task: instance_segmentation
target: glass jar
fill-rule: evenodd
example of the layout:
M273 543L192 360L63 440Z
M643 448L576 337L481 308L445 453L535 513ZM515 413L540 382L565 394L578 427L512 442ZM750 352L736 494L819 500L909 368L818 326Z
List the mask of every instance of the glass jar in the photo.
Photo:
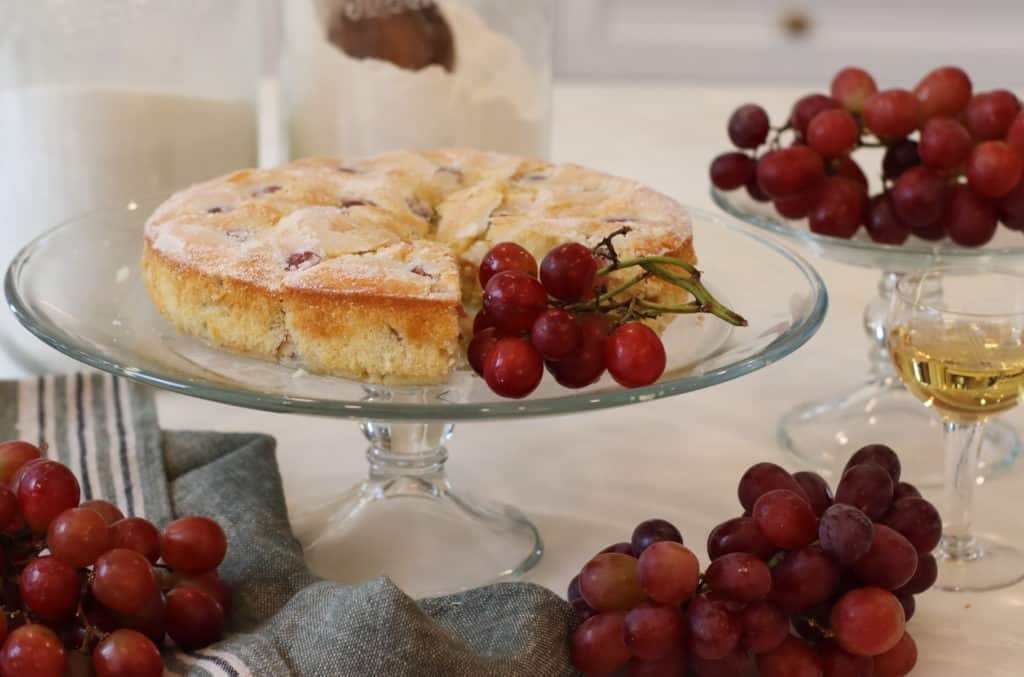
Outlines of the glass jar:
M15 252L32 237L66 219L101 205L122 205L142 195L171 192L189 184L258 162L258 106L261 72L266 59L261 59L265 5L251 0L31 0L0 0L0 165L0 201L5 215L0 227L0 262L5 268ZM10 313L2 313L0 333L5 355L0 358L0 375L71 367L17 326ZM111 271L112 294L116 294L115 271Z
M285 89L290 119L291 156L297 157L323 155L360 156L391 150L462 146L539 157L548 155L551 99L551 3L547 0L297 0L286 4Z

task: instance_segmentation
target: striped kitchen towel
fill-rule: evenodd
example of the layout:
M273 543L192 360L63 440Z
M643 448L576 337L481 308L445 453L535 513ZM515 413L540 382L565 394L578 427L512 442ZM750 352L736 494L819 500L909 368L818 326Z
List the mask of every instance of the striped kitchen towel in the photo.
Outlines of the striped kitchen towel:
M71 467L81 480L83 499L103 497L115 501L128 514L143 516L159 524L186 514L208 514L224 526L231 546L219 572L234 588L233 608L225 641L197 652L175 652L169 641L164 656L168 675L215 677L288 676L520 676L540 677L574 675L566 648L574 617L571 607L552 592L531 584L498 584L451 596L415 602L385 578L348 586L318 579L305 566L301 547L291 532L272 438L263 435L159 431L151 390L105 374L78 375L0 383L0 435L48 443L48 455Z

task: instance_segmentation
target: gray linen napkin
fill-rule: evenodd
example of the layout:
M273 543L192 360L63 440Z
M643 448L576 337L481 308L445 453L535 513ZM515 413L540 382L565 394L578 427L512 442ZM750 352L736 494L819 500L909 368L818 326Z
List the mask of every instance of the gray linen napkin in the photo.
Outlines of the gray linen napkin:
M0 384L0 436L50 443L50 455L71 467L81 480L83 499L104 497L117 503L127 514L143 516L159 524L185 514L208 514L225 526L231 546L220 573L234 586L234 608L225 641L196 653L164 652L168 674L219 677L278 675L327 676L545 676L574 675L566 647L574 616L570 606L548 590L531 584L498 584L454 595L415 602L384 577L351 587L317 579L305 566L301 549L290 530L272 439L264 435L159 431L152 395L147 388L108 376L79 374Z

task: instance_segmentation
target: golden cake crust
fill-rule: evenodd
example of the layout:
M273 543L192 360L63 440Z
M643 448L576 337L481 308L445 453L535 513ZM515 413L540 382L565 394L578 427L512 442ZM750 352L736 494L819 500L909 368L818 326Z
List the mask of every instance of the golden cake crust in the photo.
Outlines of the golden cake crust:
M145 224L144 277L155 306L183 333L203 338L217 346L299 366L307 370L379 383L433 383L446 381L457 360L464 307L476 307L480 292L475 273L485 252L501 241L518 241L539 259L552 248L569 240L591 245L626 225L630 233L615 240L621 255L660 254L695 262L690 222L686 210L673 200L635 182L579 167L469 150L446 150L422 153L396 152L357 161L307 159L269 170L244 170L180 191L158 208ZM667 303L682 302L685 292L656 279L630 292Z

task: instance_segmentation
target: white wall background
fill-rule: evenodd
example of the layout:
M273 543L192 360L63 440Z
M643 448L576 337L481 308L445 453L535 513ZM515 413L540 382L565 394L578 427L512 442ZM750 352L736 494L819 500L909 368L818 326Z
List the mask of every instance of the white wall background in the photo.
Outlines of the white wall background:
M562 77L674 78L700 81L777 82L822 81L844 65L859 64L877 74L881 83L912 83L927 69L950 62L965 67L982 86L1019 86L1024 84L1024 0L552 0L557 9L556 69ZM784 17L795 12L806 18L808 30L797 39L784 28Z

